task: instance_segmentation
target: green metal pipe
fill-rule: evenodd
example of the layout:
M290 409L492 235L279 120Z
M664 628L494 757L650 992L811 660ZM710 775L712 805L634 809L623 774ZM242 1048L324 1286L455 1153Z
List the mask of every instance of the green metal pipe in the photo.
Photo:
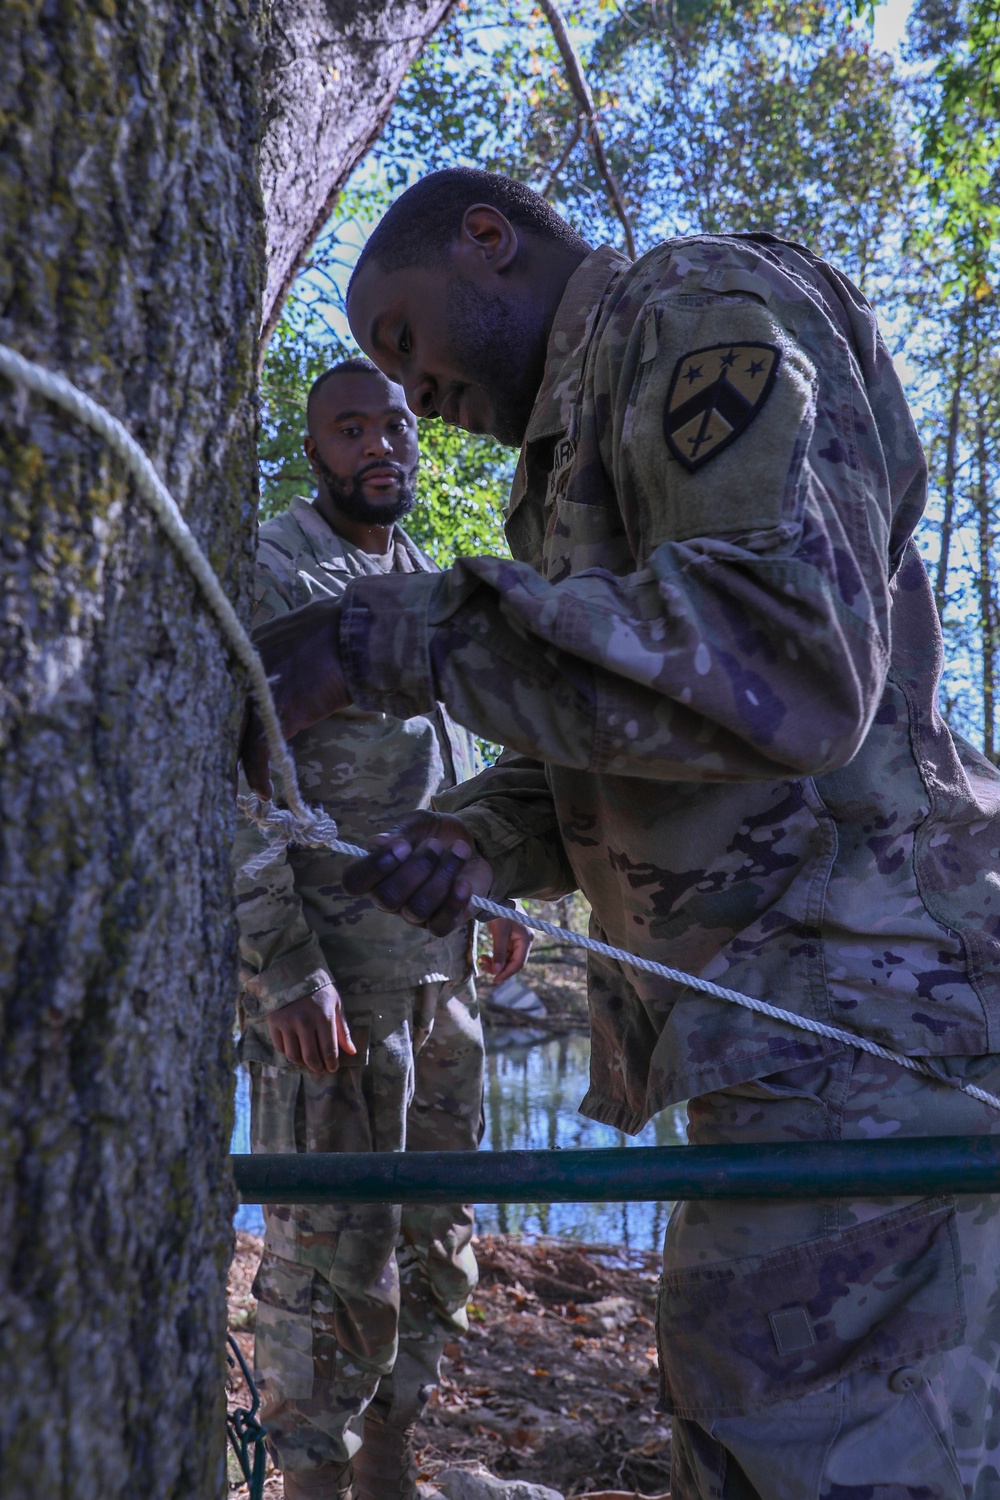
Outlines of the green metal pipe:
M870 1197L1000 1192L1000 1136L943 1136L891 1140L559 1151L296 1154L237 1155L231 1158L237 1188L243 1203L293 1204L330 1202L455 1203L654 1201L714 1198Z

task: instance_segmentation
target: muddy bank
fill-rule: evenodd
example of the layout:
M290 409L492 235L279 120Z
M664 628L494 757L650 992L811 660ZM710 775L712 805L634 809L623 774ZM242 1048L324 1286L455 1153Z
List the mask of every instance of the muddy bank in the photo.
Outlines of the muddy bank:
M418 1427L417 1450L424 1493L432 1496L434 1475L449 1467L483 1465L497 1476L549 1485L568 1498L609 1491L660 1496L667 1490L669 1478L669 1423L654 1410L657 1392L654 1311L658 1256L632 1253L625 1267L613 1264L614 1250L555 1242L524 1243L498 1236L483 1236L476 1244L482 1280L470 1310L470 1334L447 1349L441 1384ZM230 1278L230 1326L248 1357L252 1348L254 1304L250 1286L260 1252L259 1238L240 1232ZM281 1481L277 1476L268 1480L266 1500L281 1500ZM246 1495L233 1476L231 1496ZM237 1387L233 1400L246 1398Z

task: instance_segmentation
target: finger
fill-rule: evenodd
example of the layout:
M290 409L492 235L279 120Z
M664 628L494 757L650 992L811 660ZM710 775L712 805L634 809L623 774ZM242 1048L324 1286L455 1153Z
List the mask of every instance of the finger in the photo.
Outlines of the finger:
M357 1049L354 1043L345 1017L342 1011L338 1011L336 1022L336 1026L340 1049L352 1055L357 1055Z
M379 846L363 857L352 861L344 868L342 883L345 890L352 895L369 894L387 877L393 873L408 857L412 851L411 843L401 836L381 835L374 842Z
M292 1065L298 1067L304 1066L298 1035L292 1028L280 1032L283 1044L281 1048L282 1053Z
M440 854L425 879L407 900L401 911L405 919L419 925L424 925L448 899L452 892L456 880L462 877L462 873L473 851L470 846L460 841L446 851L441 852L436 840L428 840L424 848L430 850L436 845Z
M458 927L471 920L472 914L470 903L473 893L473 888L467 879L460 877L454 884L449 894L426 924L428 930L435 936L446 936Z
M321 1026L319 1038L320 1049L322 1053L322 1065L328 1073L335 1073L339 1066L339 1048L338 1029L336 1019L332 1018L328 1024Z
M450 882L446 878L439 888L436 882L430 896L424 894L414 903L414 898L434 877L442 860L442 844L432 837L415 847L407 858L401 863L370 892L371 899L382 909L400 913L406 920L422 925L426 914L435 909ZM465 862L460 860L458 867Z
M283 1056L288 1057L287 1042L283 1030L279 1027L275 1025L272 1018L268 1018L268 1028L271 1041L275 1049Z
M326 1060L324 1056L324 1044L327 1038L321 1037L313 1027L309 1026L298 1031L298 1037L303 1065L310 1071L316 1073L326 1070Z
M433 833L437 817L426 811L418 811L403 817L394 825L370 841L368 854L349 863L345 868L343 884L350 894L366 894L403 862L416 847L421 844L426 836Z

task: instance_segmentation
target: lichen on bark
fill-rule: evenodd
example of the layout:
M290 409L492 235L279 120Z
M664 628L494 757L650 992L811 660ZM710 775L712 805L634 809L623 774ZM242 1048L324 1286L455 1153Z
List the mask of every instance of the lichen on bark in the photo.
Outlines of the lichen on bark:
M223 1490L223 1289L233 1205L225 1154L231 1119L230 1031L235 974L229 871L231 759L240 692L224 648L191 583L99 439L50 406L0 382L0 892L0 1364L7 1380L0 1416L0 1494L7 1500L219 1497ZM188 7L157 0L11 0L0 9L0 339L71 378L114 411L147 449L237 598L247 582L256 487L254 371L262 267L256 0L202 0Z
M227 1157L232 1108L231 1027L237 974L231 893L232 773L243 688L192 582L99 438L56 409L0 380L0 1262L0 1500L219 1500L225 1489L223 1401L226 1266L231 1248L233 1195ZM0 340L69 377L121 418L156 464L237 605L246 603L256 507L256 369L264 271L264 187L275 263L268 306L274 308L327 203L380 127L407 64L448 8L449 0L270 0L4 0L0 8Z

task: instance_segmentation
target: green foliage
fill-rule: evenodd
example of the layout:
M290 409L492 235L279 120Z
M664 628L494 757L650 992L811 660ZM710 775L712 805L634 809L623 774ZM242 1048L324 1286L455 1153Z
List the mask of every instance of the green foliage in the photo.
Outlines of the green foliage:
M953 268L951 287L959 286L979 299L989 294L994 280L991 267L1000 228L1000 8L994 0L966 0L959 4L925 0L916 9L914 47L916 55L933 62L922 134L921 181L935 214L933 230L950 245Z
M421 453L419 503L407 521L407 529L420 546L442 567L447 567L456 556L507 555L508 551L503 534L501 510L510 488L514 456L487 438L476 437L436 421L420 423Z
M675 233L765 228L812 243L863 274L886 252L886 228L898 222L914 163L903 87L889 59L873 51L845 9L815 0L677 0L663 7L639 0L579 0L565 8L585 43L585 62L608 157L624 194L640 248ZM452 16L411 70L374 159L387 184L403 183L417 161L422 170L462 162L511 173L544 192L592 243L623 238L587 141L578 131L577 108L549 28L527 0L484 0Z

